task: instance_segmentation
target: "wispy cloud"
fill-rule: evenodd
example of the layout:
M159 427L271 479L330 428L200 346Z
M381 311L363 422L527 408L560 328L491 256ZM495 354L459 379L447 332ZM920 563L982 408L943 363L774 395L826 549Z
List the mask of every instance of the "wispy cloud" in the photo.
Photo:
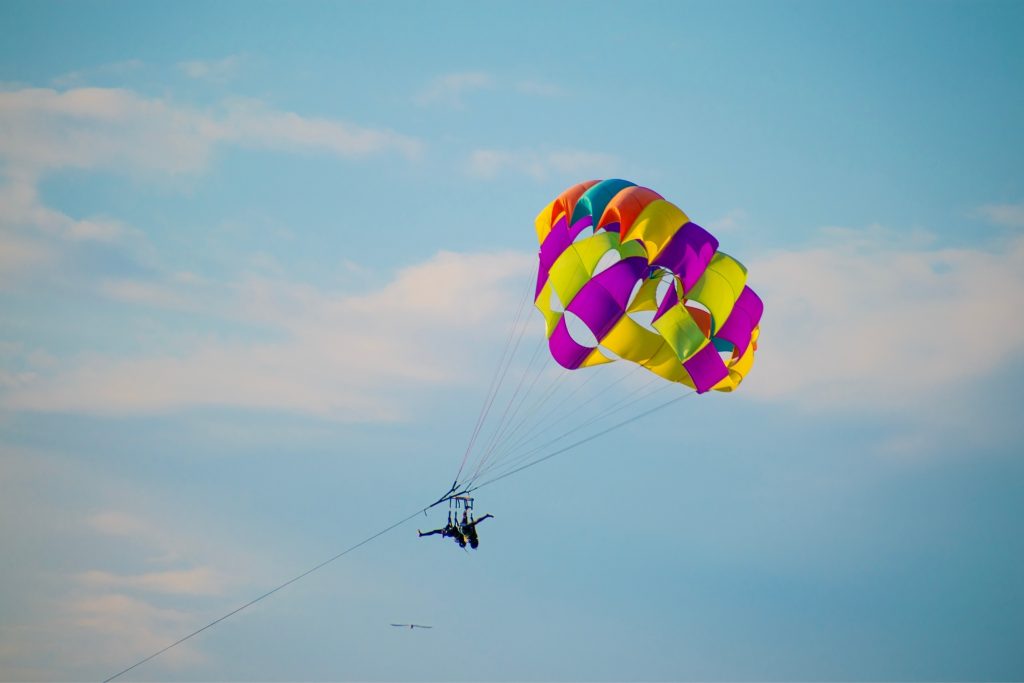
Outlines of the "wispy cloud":
M1024 228L1024 203L1008 204L988 204L978 207L975 213L986 220L994 224L1006 227L1017 228Z
M742 228L748 219L748 212L738 207L727 212L718 218L713 220L708 223L707 227L716 234L734 232Z
M990 249L954 248L939 249L922 245L922 237L908 239L889 231L876 229L864 231L836 231L822 244L797 250L777 251L749 261L751 284L766 301L761 350L744 390L755 396L792 399L813 410L851 410L857 413L915 409L932 410L937 396L953 394L958 386L976 386L1013 358L1019 361L1024 345L1024 320L1012 313L1024 299L1024 237Z
M170 309L181 309L190 307L189 300L183 293L168 285L160 282L126 279L107 279L100 283L98 289L101 294L109 298L125 302L143 305L151 308Z
M231 100L206 110L177 104L169 100L144 97L126 89L80 88L62 92L49 89L28 89L0 92L0 160L24 178L31 178L43 172L61 168L112 168L126 172L141 170L174 173L199 172L207 167L215 146L229 144L294 152L319 152L353 159L383 153L395 153L412 158L420 154L423 144L416 139L387 129L365 127L336 119L305 117L297 113L272 109L255 100Z
M144 239L141 233L118 220L102 215L74 217L45 205L38 190L38 179L7 169L7 174L0 170L0 288L12 290L45 282L51 283L67 281L77 268L84 267L100 253L121 256L136 252ZM77 287L95 288L95 282L75 282Z
M613 174L619 163L614 156L603 153L581 150L565 149L548 151L531 149L520 150L478 149L471 152L466 165L468 174L478 178L490 179L506 173L525 175L538 180L545 180L552 176L563 175L594 177L605 177Z
M28 273L52 267L56 257L54 251L45 244L37 239L10 233L0 230L0 289L10 286L14 282L24 273Z
M371 128L331 119L301 116L295 113L270 110L257 100L235 100L226 106L227 115L213 125L217 140L236 143L243 146L293 151L325 152L348 158L364 157L379 153L396 152L408 158L417 158L422 154L423 144L417 139L382 128Z
M77 579L83 584L91 588L110 590L120 593L133 590L166 594L193 595L217 595L221 593L223 578L210 569L205 567L183 570L172 570L129 575L116 574L104 571L92 570L78 575Z
M111 666L124 665L127 657L149 654L167 645L192 626L194 615L170 608L157 606L141 598L115 593L106 593L72 597L62 596L62 601L51 600L34 622L15 625L0 624L0 660L4 665L4 673L13 680L74 680L82 677L82 670L110 673ZM186 665L194 665L205 660L192 643L185 643L166 654L164 664L174 669ZM39 662L48 662L44 670L37 668Z
M185 107L175 106L164 100L145 98L125 89L79 88L62 92L48 89L27 89L0 93L0 157L9 169L16 169L20 176L30 178L46 171L63 168L114 168L126 171L149 170L173 173L198 171L207 165L212 146L217 140L217 121L213 116Z
M0 234L6 233L14 239L13 235L18 228L29 227L37 229L43 233L73 241L90 241L113 242L123 237L127 231L124 225L116 220L99 216L78 219L43 205L34 178L9 172L0 174ZM0 150L0 159L4 155Z
M44 451L22 449L5 442L0 449L0 534L5 540L5 548L21 561L6 567L5 578L9 589L5 604L11 607L11 619L0 619L0 669L18 679L68 680L111 673L134 658L155 652L194 628L195 613L187 606L237 600L250 584L247 568L258 564L244 547L233 546L230 532L220 534L208 523L197 522L175 504L160 500L162 493L106 473L83 462L78 452L63 456ZM191 642L180 652L169 652L171 667L200 656ZM50 549L78 547L67 555L34 552L42 538ZM44 674L31 675L38 662L46 662Z
M463 72L444 74L433 79L414 96L414 101L421 106L446 106L451 108L460 109L464 107L464 97L468 92L493 87L495 80L491 74L480 71Z
M73 599L61 608L61 621L53 626L59 631L73 629L82 635L81 639L89 644L88 650L80 645L74 653L68 652L62 659L94 667L98 665L109 666L111 662L124 662L126 653L152 653L164 647L184 632L194 619L193 615L171 608L159 607L144 599L115 592L108 592ZM204 658L187 643L167 653L165 664L173 667L200 662Z
M211 108L199 109L158 98L148 98L124 89L80 88L64 91L30 88L0 92L0 239L1 287L59 261L78 242L124 243L143 236L113 217L98 215L72 216L46 205L40 196L39 183L47 174L64 169L105 169L136 177L140 172L151 176L201 173L206 170L217 148L229 146L275 150L288 153L324 154L352 160L382 154L396 154L413 160L424 149L420 140L386 129L361 126L336 119L302 116L297 113L272 109L255 100L226 100ZM112 281L102 285L108 295L124 299L149 300L170 294L156 290L154 285Z
M244 57L240 55L232 55L216 60L194 60L178 62L177 68L188 77L195 79L221 84L225 83L235 77L244 62Z
M123 512L111 510L106 510L94 514L85 520L86 524L93 530L102 534L128 538L140 538L149 537L154 530L152 526L137 516L129 515Z
M525 253L459 254L443 252L428 261L404 270L378 291L356 296L320 291L305 284L251 277L226 289L232 299L211 304L211 310L229 310L245 322L273 331L275 341L231 342L215 339L185 341L175 352L134 358L90 357L48 373L41 370L9 389L0 401L10 410L73 412L119 415L164 412L194 406L221 405L302 413L343 421L390 420L402 412L403 400L415 386L460 382L481 336L502 328L531 260ZM121 282L112 294L140 298L149 304L176 307L190 293Z
M502 89L533 97L551 98L566 96L567 90L553 83L537 79L523 79L514 82L483 71L465 71L440 75L432 79L414 95L413 101L420 106L441 106L453 109L463 109L466 105L465 96L473 91Z
M66 73L54 78L51 82L54 86L63 88L79 86L87 82L111 77L122 78L139 71L145 66L144 61L137 59L132 59L97 65L90 68L81 69Z

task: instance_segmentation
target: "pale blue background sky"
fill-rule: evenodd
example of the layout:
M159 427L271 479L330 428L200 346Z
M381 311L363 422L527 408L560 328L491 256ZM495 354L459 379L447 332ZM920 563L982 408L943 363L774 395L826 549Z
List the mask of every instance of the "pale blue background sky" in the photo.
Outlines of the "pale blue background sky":
M767 302L758 361L739 393L690 399L481 492L479 509L494 512L475 555L402 527L131 673L145 680L1019 680L1024 677L1023 395L1024 273L1024 11L1019 3L261 3L5 3L0 6L0 606L0 679L102 679L437 498L458 466L534 253L533 216L566 186L588 178L623 177L657 189L712 231L750 270L750 283ZM434 624L430 632L390 629L393 621Z

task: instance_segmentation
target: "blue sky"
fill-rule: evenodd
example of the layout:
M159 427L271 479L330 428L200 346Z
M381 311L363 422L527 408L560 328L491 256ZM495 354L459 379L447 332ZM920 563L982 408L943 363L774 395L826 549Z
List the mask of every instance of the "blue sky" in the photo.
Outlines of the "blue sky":
M692 397L479 492L482 547L472 555L413 531L443 522L438 513L403 526L131 672L139 680L1021 680L1024 625L1023 459L1024 231L1024 10L1016 3L231 3L5 3L0 9L0 604L0 680L101 680L436 499L458 468L535 256L534 215L565 187L588 178L622 177L656 189L713 232L749 269L749 281L767 303L756 365L738 393ZM590 388L611 407L635 379L610 365ZM557 413L568 427L588 417L564 402ZM432 623L432 631L392 630L390 622ZM543 334L533 311L525 349Z

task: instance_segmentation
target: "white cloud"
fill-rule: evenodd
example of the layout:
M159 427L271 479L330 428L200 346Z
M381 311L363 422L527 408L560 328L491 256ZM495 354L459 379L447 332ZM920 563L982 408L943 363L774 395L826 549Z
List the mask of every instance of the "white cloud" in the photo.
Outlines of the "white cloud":
M149 170L172 173L193 172L202 169L208 162L214 137L214 119L197 111L173 106L164 100L143 98L125 89L79 88L62 92L48 89L26 89L10 92L0 92L0 159L24 177L32 178L48 170L63 168L118 168L124 170Z
M185 570L172 570L129 575L116 574L104 571L92 570L78 575L78 580L89 588L111 590L119 592L134 590L167 594L190 595L220 595L225 578L206 567L199 567Z
M93 667L102 666L109 667L114 662L125 663L126 653L134 653L126 656L147 655L162 649L192 627L195 617L183 611L157 606L143 599L119 593L102 593L77 598L60 607L61 617L58 623L53 625L56 631L75 630L79 635L77 646L66 645L56 661ZM190 644L184 644L164 654L160 660L163 665L174 667L196 664L204 659Z
M231 55L218 60L193 60L180 62L176 65L180 71L190 78L207 81L220 84L225 83L235 77L245 59L240 55Z
M109 248L119 248L133 241L138 243L139 233L117 220L97 215L76 218L46 206L41 201L35 180L16 173L5 174L0 171L0 289L14 289L35 278L61 279L66 272L70 255L84 243L103 243Z
M92 567L76 573L71 577L79 588L90 594L113 592L126 593L143 598L166 594L211 596L224 594L230 575L238 581L245 579L238 567L246 562L238 548L228 552L209 537L207 529L202 533L182 528L182 516L168 518L164 510L145 510L145 506L153 501L123 500L124 507L103 509L86 515L72 530L76 534L92 537L94 546L112 545L131 548L133 555L146 563L148 570L116 573ZM200 564L204 560L221 568L216 570L208 564Z
M415 386L463 382L466 363L483 339L502 333L533 257L524 253L460 254L442 252L427 262L405 269L379 291L357 296L326 293L306 285L253 277L232 287L229 301L210 302L211 309L228 310L245 322L273 331L274 341L243 342L208 339L183 343L176 352L127 359L91 356L66 365L66 370L33 373L10 388L0 401L10 410L77 412L93 414L145 414L198 406L222 405L303 413L342 421L393 420L402 412L404 398ZM121 282L117 294L140 297L151 305L176 306L188 296L187 290L150 290L144 283L130 288Z
M189 308L188 300L174 288L161 283L127 279L117 279L103 281L99 286L99 290L105 297L129 303L139 304L151 307L169 309Z
M743 389L749 395L793 400L813 410L844 410L862 414L866 412L933 410L940 397L954 395L957 388L980 384L997 376L1000 366L1019 357L1024 346L1024 319L1014 313L1024 299L1024 239L1015 239L995 250L923 247L921 236L904 242L894 233L876 230L834 232L826 245L772 253L749 260L750 284L766 301L758 360Z
M748 213L743 209L737 208L729 211L722 216L708 223L707 227L715 234L735 232L743 227L748 218Z
M446 74L433 79L421 90L415 95L414 100L419 106L427 106L440 105L460 109L464 106L463 96L470 91L493 87L494 79L490 74L479 71L472 71Z
M422 154L421 142L390 130L365 127L334 119L302 117L296 113L271 109L254 100L232 100L206 111L120 89L80 88L64 91L34 88L0 92L0 247L0 286L59 262L75 241L118 243L141 234L113 218L100 215L73 217L43 204L38 191L40 179L50 172L66 168L109 169L132 175L142 172L162 174L199 173L207 167L217 147L227 145L305 153L323 153L345 158L358 158L392 152L412 159ZM124 282L104 284L109 295L125 299L148 300L168 294Z
M1024 204L1019 203L1015 204L989 204L978 207L976 214L997 225L1014 228L1024 228Z
M0 229L0 288L5 288L13 281L24 272L31 272L44 268L50 267L55 260L55 254L49 247L38 240L4 232Z
M90 80L99 78L110 77L122 78L134 72L141 70L145 65L140 59L131 59L106 64L102 64L94 67L73 71L54 78L52 84L58 87L68 87L80 85Z
M62 168L112 168L124 171L140 170L173 173L197 172L206 168L216 145L227 144L292 151L323 152L347 158L394 152L410 157L418 156L423 146L418 140L389 130L365 127L334 119L304 117L296 113L270 109L255 100L229 101L214 109L198 109L158 98L147 98L125 89L79 88L61 92L50 89L28 89L0 92L0 159L24 179L33 179L44 171Z
M608 154L573 149L546 151L526 149L520 150L476 149L471 153L467 163L467 170L471 176L488 179L507 173L526 175L537 180L544 180L553 175L571 175L583 177L606 177L614 174L619 161L613 156Z
M95 531L102 534L130 538L141 538L149 536L154 529L140 518L119 511L107 510L93 515L86 520L86 524Z
M226 141L233 141L242 146L290 151L324 151L343 157L363 157L382 152L397 152L409 158L417 158L422 154L423 144L418 140L389 130L364 127L332 119L304 117L294 113L270 110L256 100L235 100L227 105L227 115L214 126L217 138Z
M138 658L153 653L195 628L195 604L230 605L252 590L248 568L259 565L246 548L235 545L230 532L217 531L209 520L198 521L159 486L147 489L85 463L78 452L61 457L45 451L26 450L4 442L0 456L0 536L16 562L7 567L5 604L11 608L0 621L0 670L17 680L75 680L108 675ZM197 642L167 654L166 667L197 661ZM116 499L118 507L95 507Z
M73 218L59 211L44 206L40 200L34 179L15 174L0 175L4 182L0 186L0 233L8 239L18 239L13 235L18 228L32 227L52 236L57 236L73 241L83 241L87 240L113 242L125 235L126 229L119 221L97 216L80 219Z

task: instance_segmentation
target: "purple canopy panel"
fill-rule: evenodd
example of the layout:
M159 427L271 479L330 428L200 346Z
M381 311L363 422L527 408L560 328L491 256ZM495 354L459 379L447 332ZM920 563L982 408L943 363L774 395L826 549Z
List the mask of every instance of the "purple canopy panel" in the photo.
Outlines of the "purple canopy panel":
M601 339L623 315L624 311L617 303L612 295L596 281L592 280L585 284L565 309L575 314L587 325L596 338Z
M566 249L571 242L566 229L566 219L563 215L552 228L541 244L539 252L539 264L537 276L537 284L534 299L536 299L548 279L550 269L559 255Z
M683 367L688 373L693 381L698 393L703 393L709 390L720 381L728 376L728 370L714 346L709 343L683 363Z
M718 247L718 240L694 222L687 222L676 232L651 264L667 268L680 277L684 292L688 292L703 274Z
M583 230L592 225L593 217L585 216L568 228L564 214L555 224L541 245L539 255L539 264L537 285L535 293L535 300L547 281L550 269L557 259L572 243Z
M553 357L559 364L568 369L578 369L594 349L580 345L569 334L564 317L562 317L557 324L549 339L549 348Z
M665 297L660 304L652 320L652 322L656 321L667 311L679 303L679 300L674 281L670 285Z
M759 324L764 308L763 302L757 294L749 287L745 286L743 291L737 301L736 306L740 306L747 310L752 322L753 327Z
M643 257L631 257L618 262L595 276L583 286L566 308L579 317L599 340L607 334L624 313L634 286L643 276L648 265Z
M734 344L740 354L746 351L753 330L758 324L763 311L763 303L753 290L745 286L737 300L732 311L725 323L715 335Z
M646 276L648 265L645 257L639 256L622 259L593 277L592 281L601 283L614 298L624 311L627 306L634 287L639 280Z

